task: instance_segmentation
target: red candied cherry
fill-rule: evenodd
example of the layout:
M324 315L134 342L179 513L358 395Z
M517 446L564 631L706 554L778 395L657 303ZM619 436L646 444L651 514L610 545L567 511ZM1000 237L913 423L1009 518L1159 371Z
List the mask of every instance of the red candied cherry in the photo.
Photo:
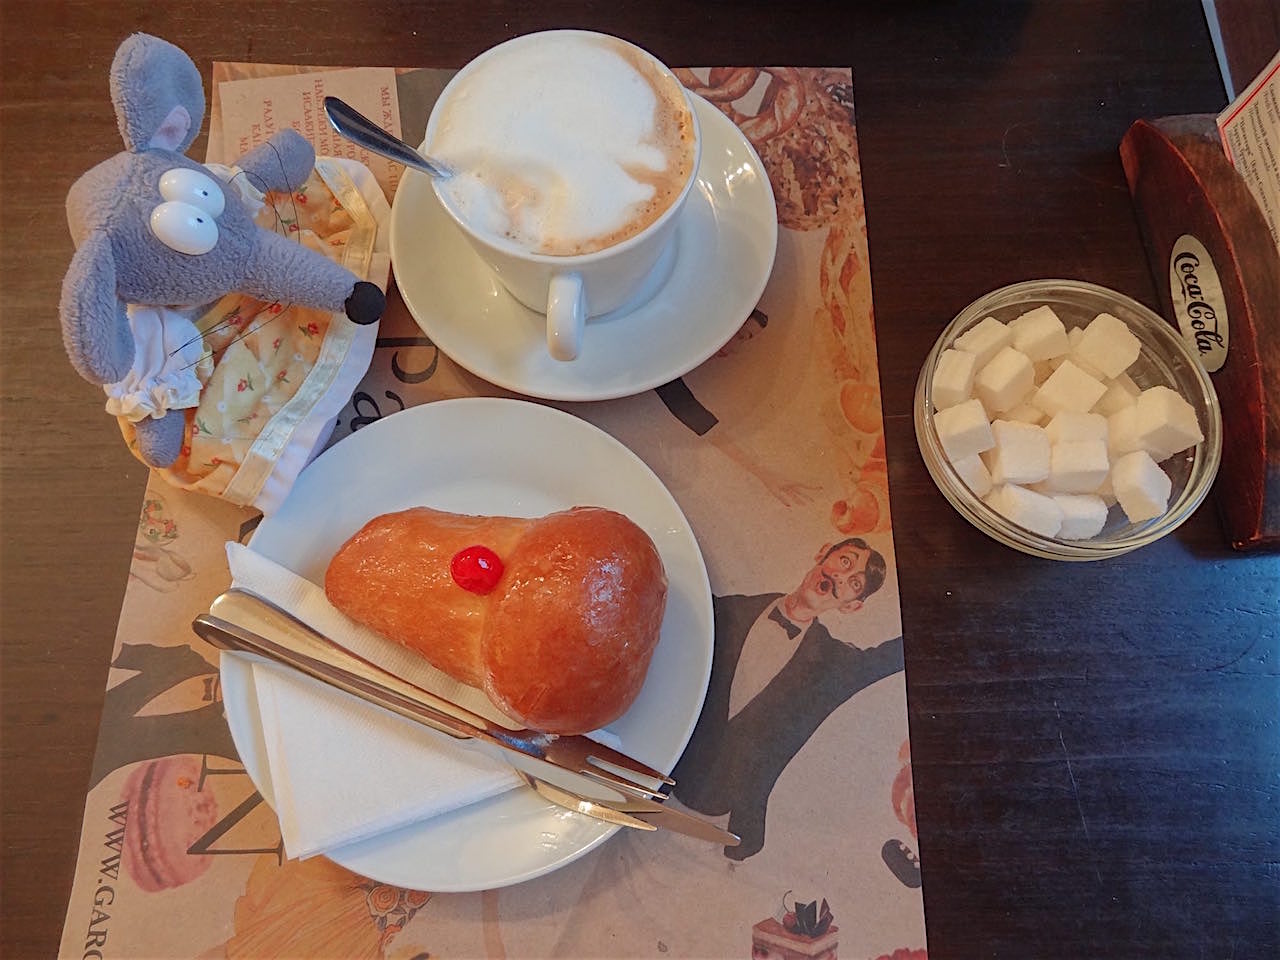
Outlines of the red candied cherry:
M494 551L484 545L473 545L458 551L452 558L450 568L453 580L462 588L470 592L482 595L489 593L495 588L503 573L504 567L500 558Z

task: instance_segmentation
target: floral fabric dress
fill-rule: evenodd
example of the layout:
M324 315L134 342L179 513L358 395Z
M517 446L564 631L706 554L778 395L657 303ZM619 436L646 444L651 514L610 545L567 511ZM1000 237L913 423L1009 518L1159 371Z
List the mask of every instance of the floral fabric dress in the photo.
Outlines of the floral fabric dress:
M198 376L201 385L196 404L185 407L187 424L179 459L159 473L172 484L271 512L284 497L296 476L329 437L336 417L367 369L373 351L377 325L358 326L341 315L286 302L265 302L234 292L194 312L189 323L199 339L199 361L184 364L183 377ZM385 286L387 259L379 250L379 213L387 206L371 174L357 163L320 157L308 180L294 194L259 194L239 176L231 181L248 194L244 199L257 207L257 221L343 264L360 277ZM135 419L114 408L127 441L136 453Z

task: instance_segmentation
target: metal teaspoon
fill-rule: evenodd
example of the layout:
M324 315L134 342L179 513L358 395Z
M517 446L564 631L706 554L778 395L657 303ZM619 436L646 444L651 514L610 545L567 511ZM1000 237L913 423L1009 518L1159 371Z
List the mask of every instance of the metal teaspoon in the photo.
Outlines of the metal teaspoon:
M382 129L371 120L342 100L331 95L324 98L324 109L328 119L334 130L347 139L375 153L424 172L433 177L444 178L451 176L452 172L440 162L424 156L412 146Z

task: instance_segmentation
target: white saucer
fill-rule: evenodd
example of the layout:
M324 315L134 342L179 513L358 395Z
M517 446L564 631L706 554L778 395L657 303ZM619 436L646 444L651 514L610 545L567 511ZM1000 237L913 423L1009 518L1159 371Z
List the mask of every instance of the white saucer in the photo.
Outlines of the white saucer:
M407 170L396 194L391 217L390 248L397 285L410 312L433 343L462 367L496 385L528 396L565 401L603 400L636 394L674 380L709 358L733 336L756 305L772 270L777 242L777 218L772 189L757 153L735 125L713 106L693 95L703 140L698 180L677 225L675 254L670 277L661 289L630 311L588 322L579 359L567 362L553 360L547 352L544 317L522 305L507 293L439 206L427 175Z
M626 514L653 538L670 581L659 641L640 693L625 715L608 727L624 752L668 773L681 754L700 713L709 678L713 640L712 598L704 561L688 521L660 479L622 443L578 417L533 402L493 398L464 398L421 404L376 421L333 446L303 471L281 508L258 525L249 545L256 551L317 584L339 546L373 516L422 504L460 513L536 516L580 504L601 505ZM449 892L486 890L530 879L567 865L604 842L618 827L550 804L530 790L518 789L380 836L326 852L330 859L364 876L410 889ZM275 799L249 660L230 655L222 659L221 686L227 718L242 764L266 801L274 807Z

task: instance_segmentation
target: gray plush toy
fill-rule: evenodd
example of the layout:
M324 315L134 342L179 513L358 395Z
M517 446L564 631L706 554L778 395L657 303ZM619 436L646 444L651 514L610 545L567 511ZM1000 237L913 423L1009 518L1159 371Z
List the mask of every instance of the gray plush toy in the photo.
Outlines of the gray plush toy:
M68 223L76 248L63 284L60 311L64 344L72 365L84 379L99 385L117 384L129 374L135 358L135 342L127 311L128 305L189 306L208 303L233 292L345 314L360 324L377 322L385 304L381 290L320 254L256 224L236 191L227 189L209 169L183 155L199 131L205 107L201 76L191 59L178 47L150 35L134 34L120 45L110 71L110 90L125 150L86 172L70 189L67 200ZM309 142L289 128L243 156L236 164L259 191L292 191L307 179L316 159ZM170 410L161 417L147 417L136 424L139 454L148 465L170 466L180 453L185 425L183 410Z

